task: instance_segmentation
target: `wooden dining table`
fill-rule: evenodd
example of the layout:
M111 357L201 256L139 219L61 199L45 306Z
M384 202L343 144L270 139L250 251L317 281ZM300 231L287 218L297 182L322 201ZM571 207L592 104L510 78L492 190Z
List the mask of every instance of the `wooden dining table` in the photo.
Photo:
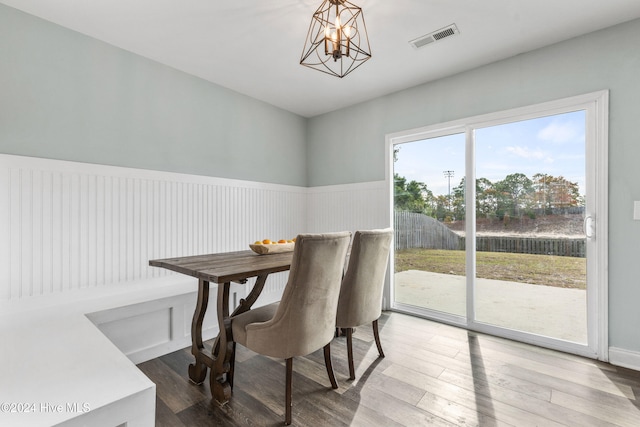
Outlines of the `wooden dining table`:
M163 268L198 278L198 289L197 302L192 321L191 330L192 347L191 351L196 361L188 367L189 379L197 384L204 383L206 376L207 368L211 368L210 385L213 400L221 404L228 402L230 398L232 385L229 380L233 368L232 363L233 342L231 328L231 317L250 310L262 291L269 274L290 270L293 251L261 255L248 250L242 251L153 260L149 260L149 265ZM214 342L211 352L207 354L202 337L202 325L208 304L210 283L217 283L217 317L219 328L219 333ZM229 303L229 293L231 281L243 284L252 277L256 277L255 283L246 299L241 299L234 311L230 314Z

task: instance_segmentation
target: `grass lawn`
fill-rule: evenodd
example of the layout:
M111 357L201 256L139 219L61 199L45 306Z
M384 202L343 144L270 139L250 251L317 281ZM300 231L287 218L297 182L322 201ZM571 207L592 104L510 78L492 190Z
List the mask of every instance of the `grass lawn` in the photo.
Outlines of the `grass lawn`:
M476 266L477 277L491 279L569 288L586 289L586 258L579 258L544 255L536 255L493 252L477 252ZM415 248L395 252L395 271L418 270L448 274L465 275L465 251L424 249Z

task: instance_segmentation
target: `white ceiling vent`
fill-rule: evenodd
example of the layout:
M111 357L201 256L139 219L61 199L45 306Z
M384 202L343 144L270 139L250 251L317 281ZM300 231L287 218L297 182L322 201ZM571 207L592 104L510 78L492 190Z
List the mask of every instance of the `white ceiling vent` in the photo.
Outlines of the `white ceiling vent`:
M409 44L415 49L417 49L432 43L454 35L459 34L459 30L455 24L450 25L433 32L410 41Z

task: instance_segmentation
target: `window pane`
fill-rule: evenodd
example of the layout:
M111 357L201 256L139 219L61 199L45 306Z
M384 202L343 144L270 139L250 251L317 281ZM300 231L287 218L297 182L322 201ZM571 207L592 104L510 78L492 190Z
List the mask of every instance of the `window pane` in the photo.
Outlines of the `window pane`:
M587 342L586 267L586 240L583 229L585 209L585 111L567 113L479 129L475 131L476 153L476 321L582 344Z
M459 316L466 316L465 248L463 239L465 227L464 192L465 134L456 134L395 145L394 169L394 198L395 210L394 227L396 231L395 274L395 302Z

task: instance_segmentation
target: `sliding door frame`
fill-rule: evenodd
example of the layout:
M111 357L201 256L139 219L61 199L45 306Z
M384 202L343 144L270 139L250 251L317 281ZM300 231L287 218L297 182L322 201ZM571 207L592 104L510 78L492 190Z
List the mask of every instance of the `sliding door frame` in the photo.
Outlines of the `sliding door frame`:
M473 330L602 360L608 362L608 91L605 90L528 106L418 128L386 135L385 142L386 161L385 168L388 196L389 218L393 221L394 198L393 189L393 152L395 145L459 133L465 133L466 142L465 175L474 177L466 181L465 202L467 206L475 207L475 148L474 133L476 129L580 110L584 110L586 123L585 136L587 205L585 211L585 230L587 237L587 319L588 343L584 345L504 328L475 321L475 239L466 239L466 317L415 308L411 306L394 302L394 252L392 247L390 258L390 279L385 293L388 297L390 309L424 317ZM467 236L475 236L476 217L475 208L467 210L465 231Z

